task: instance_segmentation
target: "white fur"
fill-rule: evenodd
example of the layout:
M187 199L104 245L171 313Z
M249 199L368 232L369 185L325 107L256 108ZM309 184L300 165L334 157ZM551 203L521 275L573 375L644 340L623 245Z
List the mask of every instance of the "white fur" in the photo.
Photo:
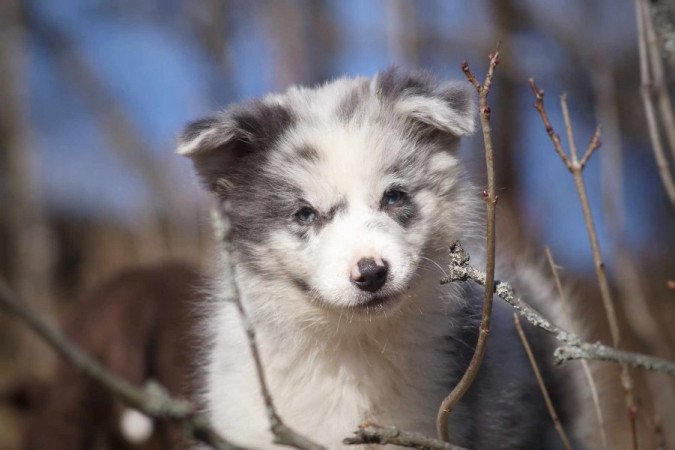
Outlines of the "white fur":
M435 435L434 421L439 399L448 393L441 386L453 363L443 357L444 349L433 345L447 330L447 323L452 320L452 306L441 298L433 287L426 296L412 297L384 324L377 320L364 320L350 312L334 313L328 319L308 310L305 299L293 298L291 292L271 292L251 286L255 276L244 272L238 275L238 280L247 279L241 294L246 303L253 296L263 301L263 307L248 312L256 320L254 324L269 386L280 414L288 424L330 448L342 448L341 441L365 420ZM211 362L209 373L209 406L212 419L222 432L240 444L260 448L272 448L272 438L259 387L240 321L231 304L223 308L215 321L220 332L212 354L220 356ZM307 322L293 323L290 330L286 322L289 317L304 317ZM276 312L264 306L277 304ZM312 314L321 328L310 322ZM296 307L303 311L294 313Z
M434 435L438 404L450 390L448 384L463 366L447 347L471 345L457 337L467 320L469 295L456 284L440 287L447 244L460 238L479 266L482 252L470 244L481 229L475 213L481 195L464 178L454 153L457 137L473 131L475 109L464 87L450 83L412 95L403 81L397 92L396 79L371 80L341 79L314 89L290 88L285 94L268 96L263 102L290 110L293 124L277 137L249 179L264 181L246 188L263 197L284 183L293 185L292 193L270 198L292 206L262 203L272 210L286 211L276 218L255 214L257 198L243 197L236 206L240 221L262 221L261 236L247 236L244 245L233 242L235 280L241 300L254 328L270 392L281 417L289 426L331 449L342 448L342 442L363 420ZM207 360L204 394L207 410L218 431L240 445L263 449L275 447L247 339L235 306L222 300L231 291L229 285L216 286L208 323L213 340ZM221 124L196 136L187 132L180 151L187 154L227 150L235 121L223 116ZM356 263L365 257L386 261L390 269L386 283L378 293L364 292L352 283ZM403 186L414 200L415 220L408 225L382 205L383 195L394 186ZM507 339L495 344L487 378L505 366L518 378L531 372L510 355ZM503 439L510 405L520 406L517 389L502 393L500 386L489 385L505 402L485 436ZM320 226L304 227L293 220L293 210L307 203L325 216L334 206L344 205ZM198 167L209 185L228 174ZM355 92L360 102L348 115L339 109ZM429 142L429 127L442 131L448 139ZM299 149L308 148L317 154L309 158L297 155ZM457 413L467 431L474 420ZM368 302L383 297L388 300L381 304Z
M347 124L335 123L331 106L354 86L355 80L339 80L314 91L294 87L283 97L267 97L267 101L303 105L294 112L312 118L298 124L282 138L265 169L283 174L302 189L305 200L320 210L340 201L350 205L346 212L337 216L303 246L281 226L260 249L261 259L281 273L301 274L313 286L310 298L284 284L265 279L240 265L236 266L236 278L242 300L253 322L269 386L281 417L292 427L333 449L342 447L341 442L362 422L367 420L435 435L434 420L440 399L447 394L444 381L454 366L444 355L443 343L459 298L452 298L453 288L441 288L437 282L442 273L433 266L420 270L422 256L440 261L450 234L461 234L447 214L460 214L463 225L470 219L469 208L460 202L445 210L437 194L423 189L414 194L421 215L413 230L403 229L378 208L382 194L391 184L405 181L383 171L406 155L419 150L406 140L409 133L386 122L381 130L368 121L354 121ZM218 429L239 444L260 448L273 448L268 421L240 319L231 304L219 304L210 321L216 336L208 371L207 399L209 412ZM396 297L389 305L364 311L353 309L364 295L350 281L350 274L359 259L368 257L386 260L391 268L385 289ZM450 111L434 112L439 105L432 99L411 98L397 113L414 117L427 113L438 122L441 115L453 117ZM433 156L425 169L429 175L443 171L450 174L443 189L449 191L457 180L451 175L457 159L444 152ZM318 151L320 160L309 166L288 159L299 145L308 145ZM461 134L470 130L473 117L455 120L449 127ZM365 103L363 115L378 113L378 103Z

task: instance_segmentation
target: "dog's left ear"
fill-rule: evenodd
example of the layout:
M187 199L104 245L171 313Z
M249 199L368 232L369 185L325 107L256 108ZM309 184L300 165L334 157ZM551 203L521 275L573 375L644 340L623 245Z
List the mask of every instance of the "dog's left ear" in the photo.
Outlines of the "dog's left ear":
M477 103L475 90L469 82L463 81L455 81L440 83L436 82L430 74L425 72L409 73L402 72L396 68L392 68L385 71L378 73L375 79L375 88L379 97L390 103L395 113L412 120L420 124L457 137L471 134L475 129Z
M291 113L283 106L256 100L234 105L214 116L196 121L188 125L178 139L177 153L191 158L197 173L205 187L212 192L223 194L232 187L232 175L243 161L250 160L265 151L289 128L293 121Z

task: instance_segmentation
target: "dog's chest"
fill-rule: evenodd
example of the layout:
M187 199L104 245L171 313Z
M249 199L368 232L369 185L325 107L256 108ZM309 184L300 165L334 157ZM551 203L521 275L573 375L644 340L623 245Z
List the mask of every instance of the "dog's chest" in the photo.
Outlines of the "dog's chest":
M313 436L333 436L325 442L340 442L365 421L433 433L434 421L438 401L444 394L442 384L435 381L443 378L440 361L429 355L430 349L426 348L426 353L420 353L415 348L401 348L400 343L390 343L363 340L350 343L337 343L331 346L324 346L294 355L272 344L265 357L270 387L281 415L291 426L301 430L311 430Z
M439 402L446 394L449 367L451 363L429 327L434 321L427 321L425 331L414 330L403 325L390 335L362 336L356 339L321 337L306 338L297 333L281 333L278 327L270 331L263 324L256 328L258 344L270 392L280 416L289 426L331 448L342 448L341 442L365 421L383 425L391 425L432 435L435 431L435 417ZM269 423L249 350L249 344L236 315L227 314L225 320L221 321L210 367L208 401L212 419L226 435L244 438L238 443L258 448L271 448L272 436L268 433Z

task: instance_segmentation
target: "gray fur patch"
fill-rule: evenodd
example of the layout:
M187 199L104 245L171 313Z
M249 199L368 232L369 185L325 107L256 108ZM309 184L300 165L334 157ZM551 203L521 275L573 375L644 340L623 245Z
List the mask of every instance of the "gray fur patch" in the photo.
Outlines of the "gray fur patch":
M183 132L181 134L179 141L184 142L188 142L193 140L200 136L203 133L209 130L214 128L218 123L218 119L214 117L208 117L193 122L187 125Z
M271 148L278 138L292 127L295 119L289 110L279 105L269 104L257 100L231 107L216 116L199 120L187 126L181 137L181 144L188 147L192 141L198 142L198 147L192 149L188 155L192 160L199 177L206 188L221 195L223 192L221 180L227 180L228 186L233 184L232 172L236 172L238 166L251 159L252 155L264 152Z
M432 96L434 84L432 75L427 72L422 72L406 73L401 71L396 67L392 67L379 73L377 77L377 91L380 97L391 101L403 96L413 95Z
M387 213L391 217L403 228L409 228L419 214L419 210L410 193L408 193L400 202L400 204L392 205L381 204L381 209Z
M266 163L265 159L258 161L250 160L238 167L232 175L236 186L231 193L232 211L231 218L232 222L233 244L242 248L245 254L250 254L249 250L258 244L265 242L272 231L282 227L286 227L293 221L293 214L297 211L302 193L299 188L281 176L261 169Z
M311 288L309 284L307 282L300 278L296 277L292 277L291 280L294 286L299 290L304 293L308 293L311 292Z
M319 161L320 157L319 153L313 146L305 145L297 149L296 155L303 160L313 163Z
M469 83L463 82L438 83L429 72L404 73L394 67L379 73L376 79L378 97L396 113L405 118L411 123L416 124L416 130L428 142L446 135L460 136L472 132L475 126L475 91Z
M346 210L348 205L347 204L346 200L342 200L331 206L326 214L326 220L329 221L333 219L337 213L342 212Z
M339 119L343 121L348 121L354 117L360 105L366 100L369 95L369 82L367 80L355 87L342 99L338 106L336 114Z
M232 117L235 123L242 136L244 136L253 143L259 146L269 147L277 138L291 127L294 121L294 117L290 110L280 105L267 104L261 101L252 101L242 106L234 109Z
M344 199L332 205L326 212L317 211L317 218L315 222L310 225L304 226L300 226L300 225L292 227L292 231L301 239L306 240L309 238L310 232L317 233L327 224L334 219L335 215L347 209L347 203ZM300 199L300 204L309 206L309 204Z

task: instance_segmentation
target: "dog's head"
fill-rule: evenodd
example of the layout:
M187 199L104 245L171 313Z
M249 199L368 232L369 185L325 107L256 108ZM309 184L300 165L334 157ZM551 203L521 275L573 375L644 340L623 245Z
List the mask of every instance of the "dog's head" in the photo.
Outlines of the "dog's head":
M240 263L264 280L288 284L319 308L383 311L409 287L424 255L432 247L445 246L466 220L467 206L461 192L460 172L455 154L459 138L474 131L475 102L473 88L466 82L436 83L429 74L403 74L392 68L372 78L341 79L315 88L290 88L286 93L232 106L220 114L189 124L180 139L178 152L191 158L202 183L222 201L231 203L232 242Z

